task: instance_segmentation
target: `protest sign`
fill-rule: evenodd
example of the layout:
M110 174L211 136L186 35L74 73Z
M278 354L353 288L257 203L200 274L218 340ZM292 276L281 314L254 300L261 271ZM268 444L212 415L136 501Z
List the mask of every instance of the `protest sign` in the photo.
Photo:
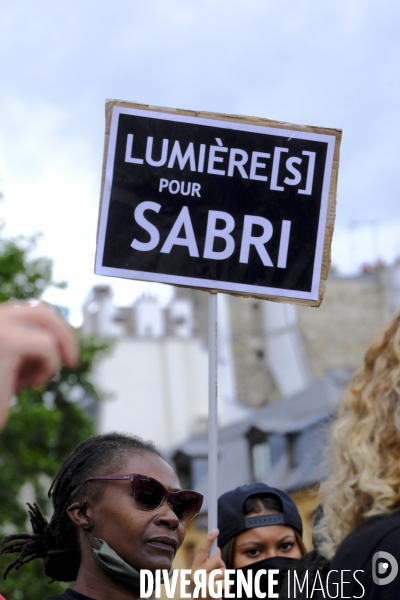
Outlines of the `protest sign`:
M341 131L294 125L256 118L161 108L110 100L106 106L106 134L95 272L104 275L193 287L209 291L209 351L208 490L208 530L213 532L217 526L217 408L218 388L217 291L316 306L321 303L330 264L330 247L333 230ZM209 555L217 553L215 541Z
M321 302L330 263L330 246L334 223L336 188L341 131L296 125L255 118L161 108L110 100L106 108L106 138L95 272L104 275L165 283L317 306Z

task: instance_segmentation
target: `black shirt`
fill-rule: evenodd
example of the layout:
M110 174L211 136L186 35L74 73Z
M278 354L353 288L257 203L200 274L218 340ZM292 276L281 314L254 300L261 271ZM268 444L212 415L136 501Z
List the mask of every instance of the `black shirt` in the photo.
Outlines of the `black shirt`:
M398 600L400 596L400 573L398 573L390 583L391 575L395 573L396 567L400 568L400 511L393 514L370 518L348 535L339 547L329 567L330 571L337 570L338 574L332 573L330 580L341 585L340 579L350 583L343 584L343 590L339 587L339 598L354 598L361 597L365 600ZM375 554L379 552L385 552L392 556L379 557ZM334 587L330 592L333 597L335 593ZM365 589L364 594L360 583ZM372 575L375 574L375 582ZM361 572L355 573L358 569Z
M74 590L69 588L63 594L59 594L48 597L46 600L95 600Z

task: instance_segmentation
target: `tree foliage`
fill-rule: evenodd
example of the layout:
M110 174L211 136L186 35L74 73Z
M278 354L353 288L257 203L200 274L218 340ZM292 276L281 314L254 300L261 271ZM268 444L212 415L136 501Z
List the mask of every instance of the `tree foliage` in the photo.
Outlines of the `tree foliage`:
M80 364L74 369L63 367L53 380L43 387L26 389L17 396L6 427L0 435L0 537L16 531L29 531L25 501L36 501L49 515L51 510L47 496L49 484L66 455L80 442L94 433L96 408L102 396L91 381L91 372L94 361L108 349L108 344L91 339L80 338ZM32 258L31 253L36 244L36 238L26 239L20 238L8 240L3 238L0 242L0 302L13 299L39 298L49 286L66 287L52 280L52 261L45 258ZM4 582L1 575L13 558L9 556L2 556L0 560L0 593L8 600L42 600L65 589L63 585L56 582L50 585L44 573L41 561L36 560L17 571L13 570Z

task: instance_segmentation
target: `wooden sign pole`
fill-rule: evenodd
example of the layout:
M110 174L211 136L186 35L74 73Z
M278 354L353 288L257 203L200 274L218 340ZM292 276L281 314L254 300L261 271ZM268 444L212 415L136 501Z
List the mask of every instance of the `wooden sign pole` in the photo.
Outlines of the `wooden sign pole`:
M218 297L216 293L209 293L208 314L208 334L209 356L209 395L208 428L208 532L210 533L217 528L217 488L218 466L218 400L217 396L218 392L218 340L217 317L217 299ZM215 541L210 552L210 556L215 555L217 550L217 541Z

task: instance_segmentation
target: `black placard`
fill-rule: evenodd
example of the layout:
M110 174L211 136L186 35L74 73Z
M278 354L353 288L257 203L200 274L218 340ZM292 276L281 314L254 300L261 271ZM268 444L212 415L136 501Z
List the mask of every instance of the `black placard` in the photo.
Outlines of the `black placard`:
M240 293L317 300L318 294L335 136L304 132L114 106L110 131L95 273Z

